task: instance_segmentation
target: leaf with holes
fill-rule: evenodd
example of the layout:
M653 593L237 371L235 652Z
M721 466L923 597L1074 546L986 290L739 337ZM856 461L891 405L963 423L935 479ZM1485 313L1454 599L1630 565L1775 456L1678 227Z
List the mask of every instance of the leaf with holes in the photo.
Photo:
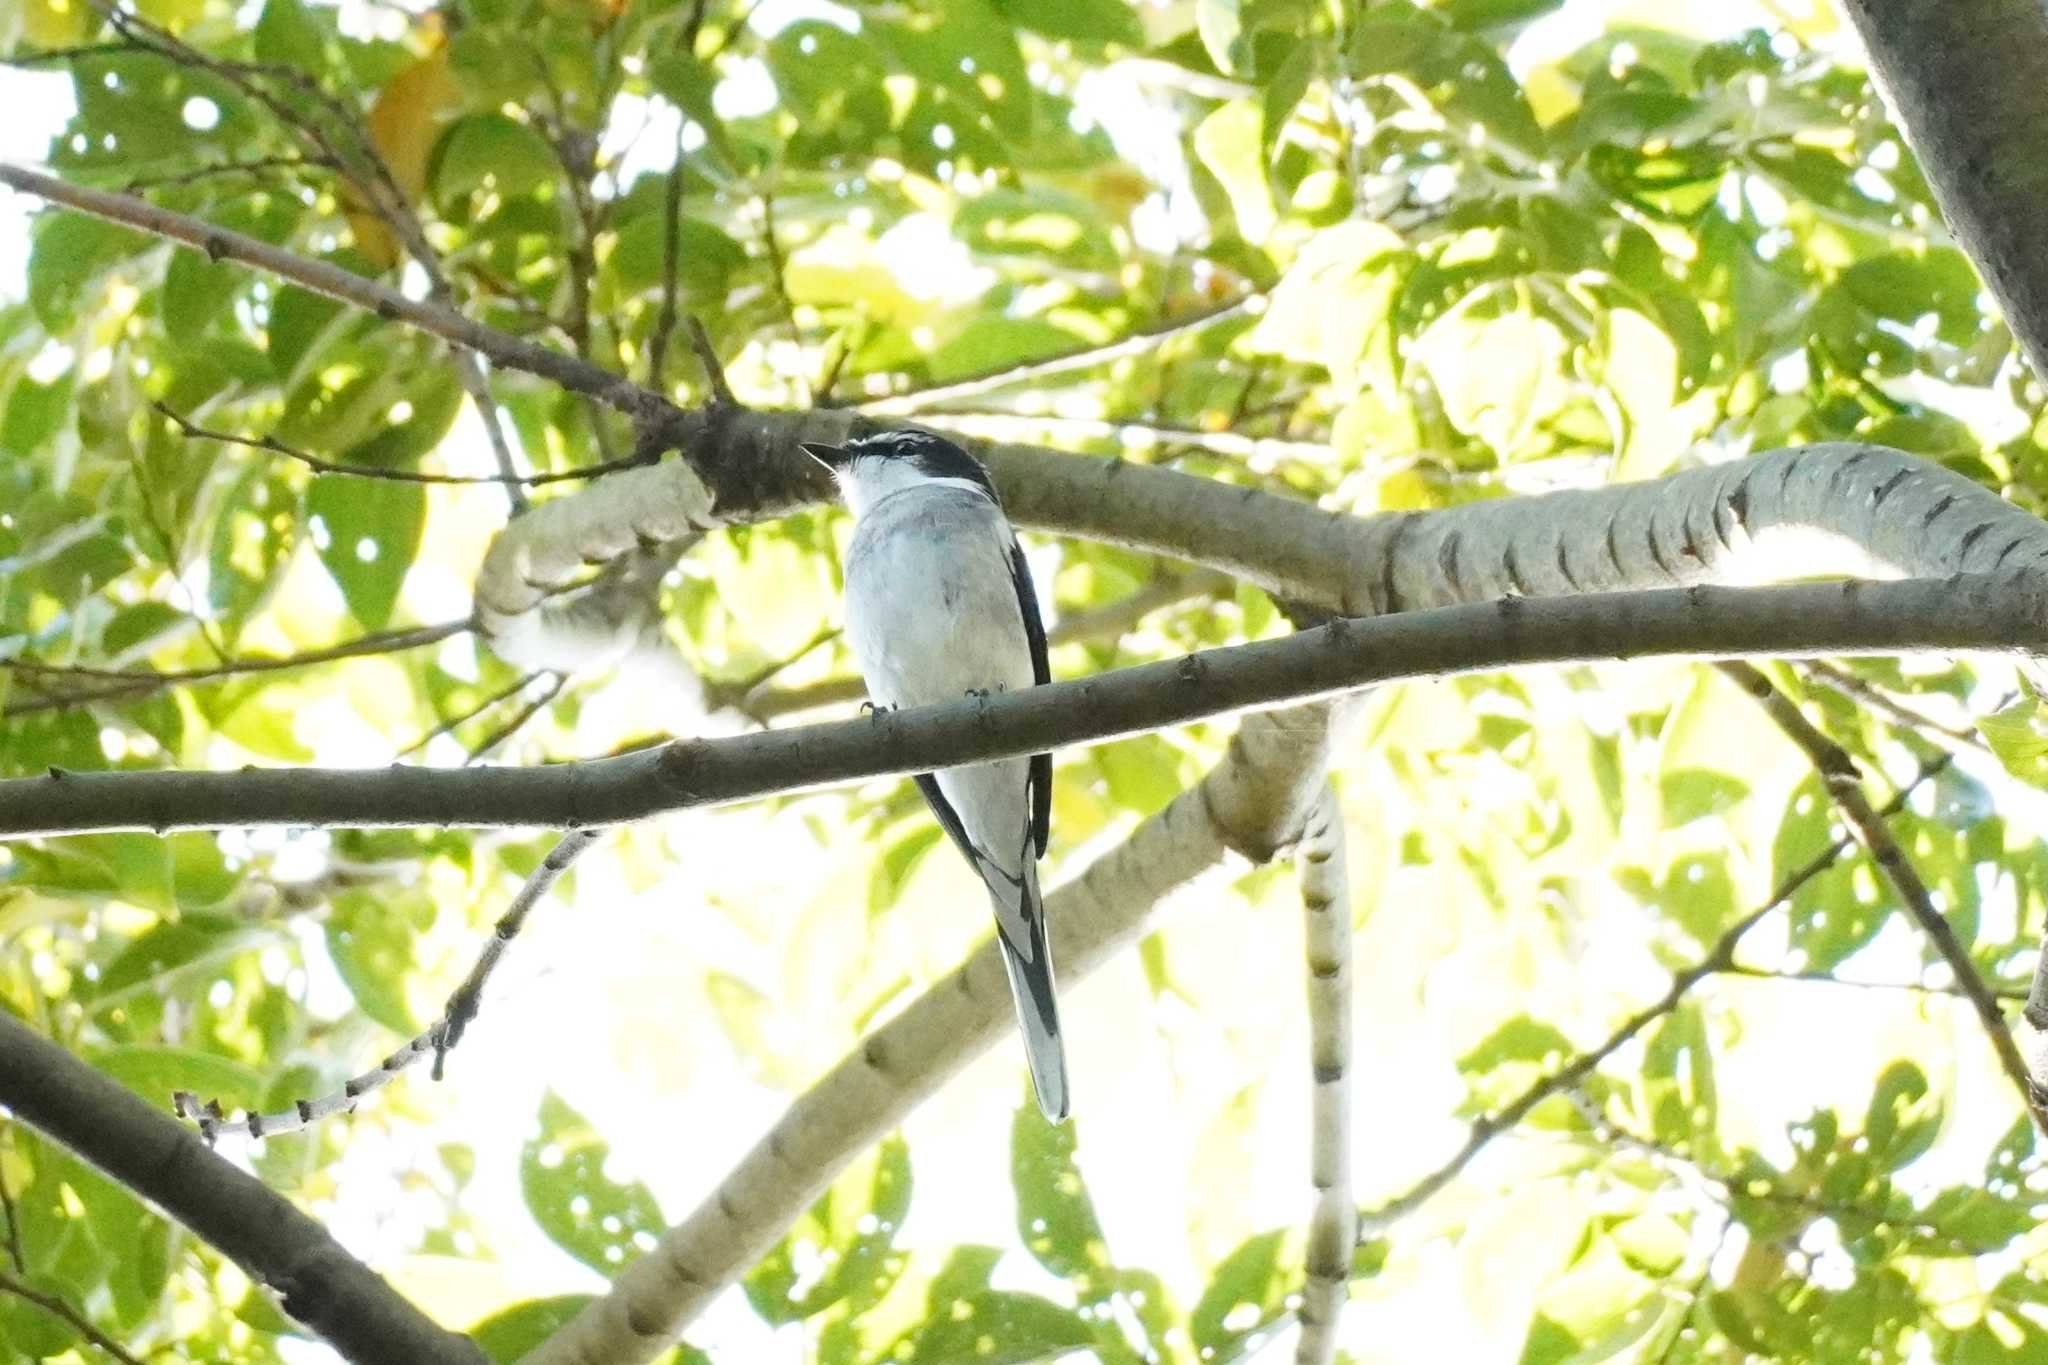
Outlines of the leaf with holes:
M1074 1126L1049 1124L1031 1102L1017 1108L1011 1130L1011 1175L1017 1198L1018 1233L1033 1256L1050 1272L1064 1279L1079 1280L1109 1268L1107 1252L1091 1198L1074 1161L1075 1145Z
M652 1246L665 1227L660 1207L651 1192L638 1181L617 1181L605 1170L610 1148L586 1119L550 1091L541 1102L538 1133L523 1145L520 1164L521 1189L529 1211L546 1235L567 1253L609 1277Z
M908 1211L912 1182L907 1146L900 1137L891 1136L872 1154L855 1163L811 1205L783 1239L742 1282L749 1302L765 1321L778 1325L808 1318L843 1303L842 1317L854 1316L880 1301L901 1274L906 1258L895 1246L895 1238ZM799 1267L810 1262L830 1267L822 1277L811 1281Z
M418 552L425 520L425 490L417 484L355 478L329 477L316 480L305 501L308 520L321 560L341 590L352 614L368 629L381 629L389 622L406 573Z

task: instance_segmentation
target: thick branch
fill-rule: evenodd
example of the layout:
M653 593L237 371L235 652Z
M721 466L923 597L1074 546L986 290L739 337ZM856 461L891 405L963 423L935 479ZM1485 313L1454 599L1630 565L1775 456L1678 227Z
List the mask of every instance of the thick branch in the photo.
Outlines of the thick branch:
M332 1239L319 1224L254 1178L210 1151L196 1134L0 1009L0 1102L17 1116L148 1198L280 1295L284 1309L358 1364L481 1365L485 1357L466 1338L440 1328Z
M889 774L910 773L1106 740L1212 716L1353 690L1374 683L1536 664L1674 656L1788 656L1938 649L2006 650L2048 647L2048 588L2037 574L1886 583L1851 582L1751 589L1712 588L1523 599L1334 622L1290 637L1224 648L1077 680L832 723L674 744L629 755L539 768L331 770L300 768L227 772L68 772L0 782L0 837L123 829L171 830L290 824L369 827L417 825L591 827Z
M2040 269L2038 226L2048 212L2048 11L2036 0L1943 0L1939 3L1902 4L1865 0L1844 0L1843 8L1862 38L1876 83L1913 150L1950 230L1988 284L2037 374L2048 378L2048 275Z
M1011 1005L993 939L878 1030L802 1095L697 1210L619 1276L610 1291L525 1361L527 1365L619 1365L651 1359L736 1277L759 1258L848 1161L900 1122L914 1106L1010 1029ZM1071 986L1139 934L1152 908L1165 894L1214 865L1228 847L1261 862L1295 839L1320 786L1328 751L1330 708L1315 706L1249 717L1216 770L1139 827L1128 841L1046 899L1061 980Z

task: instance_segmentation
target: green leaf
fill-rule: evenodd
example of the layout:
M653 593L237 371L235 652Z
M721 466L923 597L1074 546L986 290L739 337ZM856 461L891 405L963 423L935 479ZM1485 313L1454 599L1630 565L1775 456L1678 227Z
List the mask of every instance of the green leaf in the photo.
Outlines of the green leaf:
M480 190L506 196L525 196L557 184L562 170L547 142L530 125L497 112L464 117L446 129L436 153L433 180L436 200L446 203Z
M907 1257L895 1248L895 1239L908 1212L913 1182L907 1146L900 1137L891 1135L873 1154L853 1164L810 1206L785 1237L745 1278L742 1285L752 1307L767 1322L778 1325L805 1319L840 1305L842 1318L854 1317L880 1301L901 1274ZM828 1265L827 1273L813 1282L798 1268L807 1263Z
M1265 170L1263 124L1260 106L1247 98L1220 105L1196 129L1192 140L1199 159L1226 189L1241 236L1255 244L1265 241L1278 220Z
M638 1182L618 1182L605 1173L610 1148L586 1120L551 1092L543 1097L538 1116L538 1132L521 1147L520 1184L528 1210L544 1233L563 1250L604 1275L612 1276L654 1244L666 1226L652 1192Z
M165 272L159 304L167 337L181 344L201 347L207 344L206 334L227 308L237 292L249 280L246 270L229 261L215 262L196 252L182 251L173 254Z
M1020 1237L1035 1259L1056 1277L1078 1281L1107 1269L1109 1264L1101 1230L1089 1194L1074 1160L1074 1124L1049 1124L1033 1103L1020 1104L1012 1120L1011 1175L1017 1198L1017 1224Z
M228 1058L187 1048L144 1046L122 1046L102 1050L92 1055L94 1066L151 1103L167 1107L175 1091L189 1091L205 1099L216 1099L227 1109L246 1109L259 1103L263 1093L262 1079L252 1069Z
M411 1008L406 985L416 971L414 924L398 893L386 899L371 891L355 889L339 893L324 927L329 956L361 1009L375 1021L403 1036L416 1035L420 1026Z
M2032 696L2023 697L1977 722L1979 731L1992 751L2010 774L2033 787L2048 790L2048 707Z
M996 0L996 7L1009 22L1051 38L1137 47L1144 42L1144 30L1133 5L1124 0Z
M10 1293L0 1293L0 1344L11 1343L21 1360L37 1360L64 1354L84 1340L80 1331L62 1318L30 1301ZM35 1272L25 1277L29 1289L77 1307L76 1287L63 1277Z
M1382 331L1400 283L1400 269L1408 259L1404 242L1387 228L1354 220L1320 231L1304 247L1272 294L1270 304L1245 343L1252 350L1325 367L1340 391L1355 390L1368 370L1368 350L1376 343L1391 348Z
M325 67L325 32L298 0L266 0L254 30L255 55L258 61L268 64L291 66L314 76L320 75Z
M1203 46L1218 70L1227 76L1236 72L1236 49L1242 35L1242 20L1240 0L1196 0L1195 8L1197 29Z
M950 1365L971 1360L976 1365L1019 1365L1053 1358L1073 1349L1091 1345L1095 1339L1088 1323L1072 1311L1032 1294L988 1290L957 1300L949 1317L928 1322L916 1333L909 1365Z
M1204 1358L1225 1354L1280 1312L1288 1289L1280 1256L1287 1234L1283 1228L1249 1237L1216 1266L1205 1290L1188 1317L1189 1336ZM1255 1310L1252 1325L1235 1328L1224 1325L1235 1316L1242 1321L1241 1306Z
M403 580L420 547L427 502L422 485L360 478L328 477L316 480L306 498L306 518L321 560L341 590L353 615L368 629L382 629L390 620Z
M517 1360L564 1326L593 1300L590 1294L568 1294L525 1301L499 1311L471 1326L466 1333L492 1361L509 1363Z
M40 325L55 335L68 335L81 320L74 314L106 268L151 247L151 238L83 214L55 213L41 217L35 222L27 272L28 300Z

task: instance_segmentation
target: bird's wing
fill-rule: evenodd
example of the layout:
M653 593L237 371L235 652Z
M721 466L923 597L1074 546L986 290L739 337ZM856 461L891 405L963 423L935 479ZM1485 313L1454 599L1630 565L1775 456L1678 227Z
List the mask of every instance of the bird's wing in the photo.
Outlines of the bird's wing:
M1013 536L1010 545L1010 570L1030 652L1035 686L1051 682L1047 640L1031 575L1021 546ZM1028 777L1031 815L1030 840L1038 856L1043 856L1048 838L1052 781L1051 754L1036 754L1030 760Z
M967 833L957 812L941 791L934 773L914 774L913 779L943 829L969 863L979 871L982 859Z

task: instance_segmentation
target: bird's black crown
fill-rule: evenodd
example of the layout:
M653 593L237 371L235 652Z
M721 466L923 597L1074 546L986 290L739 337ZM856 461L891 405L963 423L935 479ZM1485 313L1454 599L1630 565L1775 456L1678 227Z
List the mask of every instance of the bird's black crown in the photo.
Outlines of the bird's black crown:
M861 459L908 460L926 477L959 479L975 484L993 500L998 496L985 467L959 446L937 434L915 429L894 429L856 438L840 449L804 444L807 452L833 470Z

